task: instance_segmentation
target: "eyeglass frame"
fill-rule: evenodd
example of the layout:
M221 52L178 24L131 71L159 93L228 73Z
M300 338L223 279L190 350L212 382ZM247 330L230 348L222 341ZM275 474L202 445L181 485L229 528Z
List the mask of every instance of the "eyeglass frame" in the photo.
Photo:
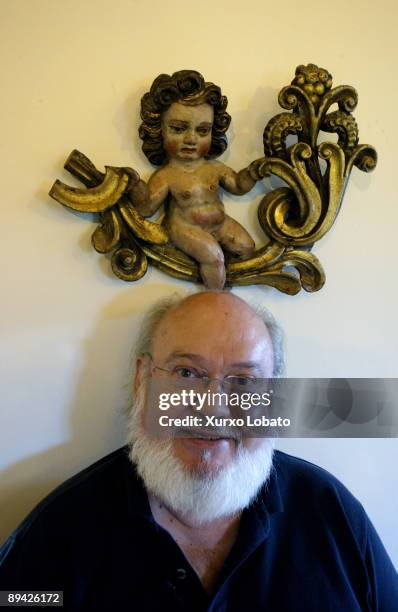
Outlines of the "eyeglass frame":
M247 376L228 375L221 379L219 378L214 378L205 375L201 376L195 376L191 378L186 378L187 381L190 380L200 381L200 383L207 383L208 385L212 382L219 382L223 391L225 382L227 382L227 386L233 387L232 383L228 383L228 379L245 379L250 384L255 384L259 381L264 379L263 378ZM173 370L161 367L156 365L153 356L148 352L143 354L149 357L153 364L153 369L157 369L161 371L165 372L169 374L173 374ZM245 388L245 385L239 385L242 390ZM180 381L184 381L184 377L181 377ZM187 369L191 366L187 366L186 365Z

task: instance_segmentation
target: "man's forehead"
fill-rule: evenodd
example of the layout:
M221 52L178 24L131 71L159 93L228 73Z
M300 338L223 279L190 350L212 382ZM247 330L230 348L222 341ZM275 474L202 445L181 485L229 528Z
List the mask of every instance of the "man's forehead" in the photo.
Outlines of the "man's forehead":
M226 353L228 360L247 361L263 358L265 352L271 352L271 341L269 333L262 320L246 303L231 294L213 294L209 292L192 296L184 301L167 313L160 323L153 339L153 350L164 356L177 352L204 355L210 358L218 354Z

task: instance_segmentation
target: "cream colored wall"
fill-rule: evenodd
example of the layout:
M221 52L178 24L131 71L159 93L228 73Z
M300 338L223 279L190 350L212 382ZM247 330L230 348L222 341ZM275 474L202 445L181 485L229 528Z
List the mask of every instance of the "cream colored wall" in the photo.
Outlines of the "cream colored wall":
M207 79L222 84L233 120L229 135L230 147L222 159L237 169L262 154L262 129L269 118L278 111L277 92L292 79L295 65L312 61L331 70L337 84L354 84L361 98L355 115L359 123L361 140L375 145L381 157L376 173L367 176L355 168L337 224L314 250L326 269L327 283L320 293L289 297L267 288L238 289L236 293L263 301L277 314L287 331L290 376L397 377L397 342L396 237L398 217L396 190L396 114L397 8L392 1L283 2L206 0L200 2L125 0L2 0L0 6L2 65L1 133L2 201L1 431L0 536L6 536L40 497L65 478L123 443L123 424L117 413L127 397L123 388L128 380L128 356L143 310L158 297L187 285L153 270L136 284L126 284L111 276L108 260L92 251L90 240L94 222L60 207L46 196L55 177L71 182L61 165L72 148L78 148L97 164L130 165L147 178L151 168L141 152L137 134L139 100L156 74L187 68L197 68ZM398 563L396 463L398 456L396 440L309 442L285 442L283 447L330 467L365 504L394 559ZM227 209L260 237L254 214L265 188L261 185L245 198L225 197Z

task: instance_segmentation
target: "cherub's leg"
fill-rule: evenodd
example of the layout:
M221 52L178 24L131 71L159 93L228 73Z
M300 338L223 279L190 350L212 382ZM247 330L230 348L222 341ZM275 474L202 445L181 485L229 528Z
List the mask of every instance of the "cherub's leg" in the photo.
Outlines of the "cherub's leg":
M228 251L241 257L244 258L250 257L253 253L255 248L255 243L247 231L236 221L227 215L221 227L217 232L216 237L224 248Z
M171 239L174 245L193 258L199 263L201 276L206 287L210 289L223 289L225 282L225 274L224 257L223 252L217 241L207 232L195 226L179 222L174 222L169 229Z

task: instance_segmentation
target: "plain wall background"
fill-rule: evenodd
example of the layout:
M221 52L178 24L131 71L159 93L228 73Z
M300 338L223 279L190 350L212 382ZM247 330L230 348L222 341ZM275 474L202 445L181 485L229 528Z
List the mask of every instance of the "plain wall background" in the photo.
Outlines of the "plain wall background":
M200 2L127 0L1 0L0 7L2 70L2 90L0 119L2 227L1 328L0 537L5 538L36 502L59 482L124 443L123 422L118 413L126 400L129 375L129 354L143 311L158 297L189 285L151 269L141 281L129 285L112 276L108 259L94 252L89 241L95 225L91 217L71 213L46 196L55 178L74 184L62 167L69 152L77 147L97 165L132 165L147 179L153 169L141 152L137 130L139 123L139 100L157 74L192 67L223 87L232 117L228 150L221 159L237 170L262 154L262 130L271 116L279 111L277 92L292 80L297 64L313 62L330 70L335 84L352 84L359 90L359 105L354 114L359 124L361 142L373 144L379 152L379 167L369 176L354 168L341 213L332 231L313 249L326 269L327 283L319 293L289 297L267 288L236 289L236 294L266 303L284 325L288 341L288 374L299 377L397 377L397 341L396 236L398 217L396 190L396 112L397 10L395 2L352 1L267 3L257 0L240 3L204 0ZM318 463L335 473L365 505L396 565L398 561L398 507L397 442L393 440L284 440L283 449ZM264 182L243 198L225 196L226 210L249 227L259 242L262 235L256 221L256 207L269 184Z

